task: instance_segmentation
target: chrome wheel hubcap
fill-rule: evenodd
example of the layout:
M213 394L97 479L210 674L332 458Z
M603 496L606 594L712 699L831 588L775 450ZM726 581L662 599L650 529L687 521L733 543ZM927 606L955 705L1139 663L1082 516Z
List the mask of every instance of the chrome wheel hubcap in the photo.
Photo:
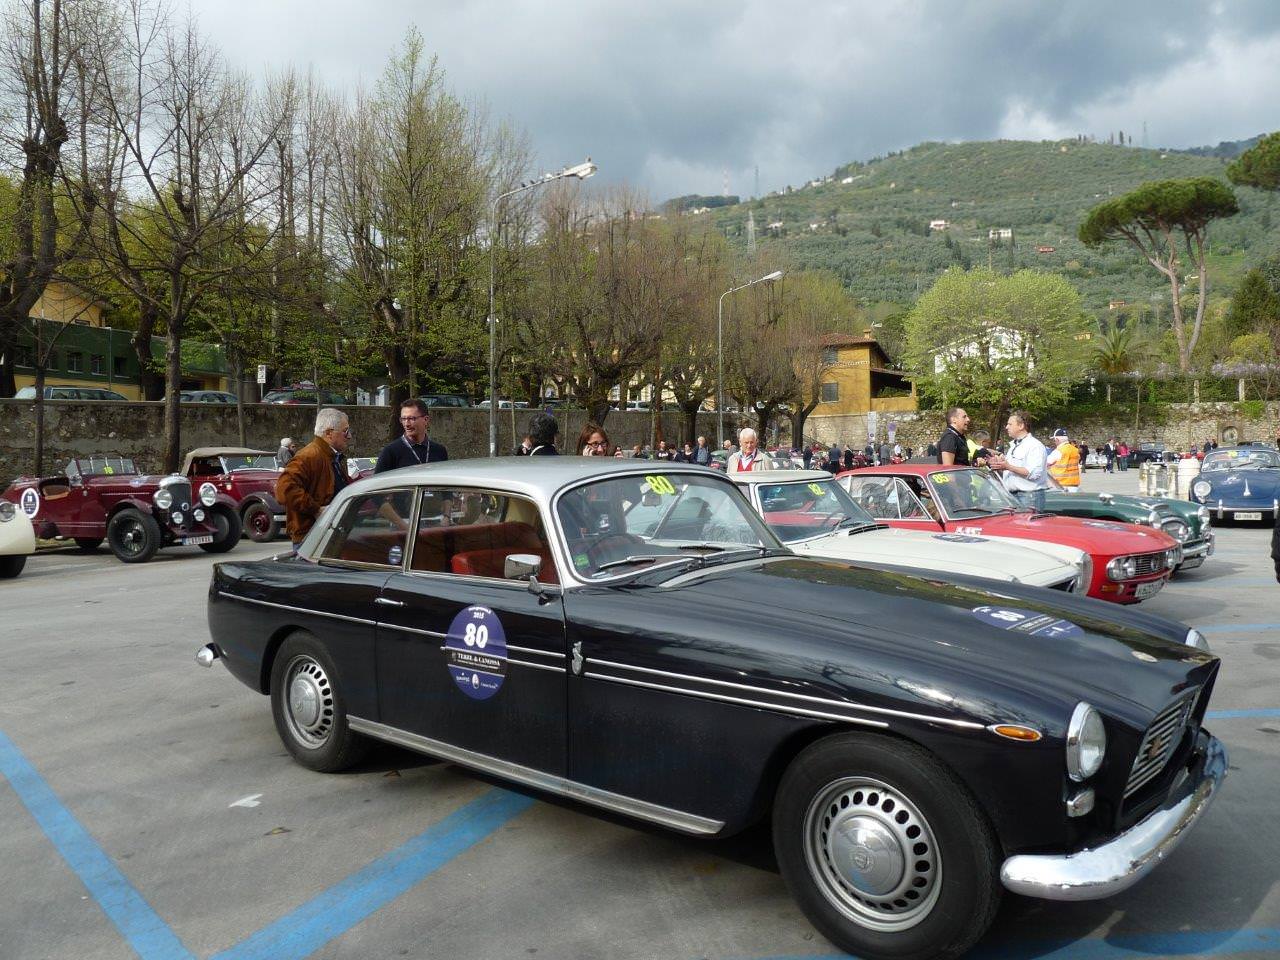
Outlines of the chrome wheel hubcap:
M894 933L915 926L931 912L941 890L942 865L937 843L928 822L912 801L896 788L871 778L842 778L817 792L804 817L805 856L811 875L828 900L849 919L869 929Z
M290 730L298 741L311 748L323 746L331 733L334 721L334 702L332 686L322 667L313 658L302 656L292 661L287 671L285 685L285 714Z

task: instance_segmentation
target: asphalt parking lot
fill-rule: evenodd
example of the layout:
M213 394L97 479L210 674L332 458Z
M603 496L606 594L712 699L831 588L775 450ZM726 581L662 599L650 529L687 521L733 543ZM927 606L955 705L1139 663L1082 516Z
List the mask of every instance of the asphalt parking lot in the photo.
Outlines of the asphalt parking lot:
M566 803L507 789L450 765L384 747L354 773L314 774L290 761L272 725L269 704L220 668L199 669L192 654L206 639L204 597L214 559L194 547L162 551L152 563L127 568L104 550L92 556L60 551L34 557L20 578L0 586L0 956L6 960L45 958L320 958L488 957L803 960L840 955L809 927L781 884L764 831L723 842L694 841ZM1209 724L1231 749L1231 772L1220 800L1169 862L1132 890L1108 902L1053 904L1007 896L995 926L972 956L989 958L1274 957L1280 952L1280 591L1268 559L1270 529L1220 527L1216 553L1203 568L1177 578L1143 607L1201 628L1224 661ZM1085 488L1134 492L1136 473L1104 477L1089 473ZM245 541L235 556L267 556L280 548Z

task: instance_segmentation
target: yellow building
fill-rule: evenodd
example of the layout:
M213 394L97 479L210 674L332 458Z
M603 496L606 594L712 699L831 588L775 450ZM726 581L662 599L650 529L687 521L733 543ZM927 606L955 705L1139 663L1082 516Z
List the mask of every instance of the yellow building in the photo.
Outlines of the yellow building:
M45 378L46 386L94 387L110 390L132 400L142 399L138 363L131 339L132 331L110 327L110 304L68 281L51 281L30 313L31 327L21 332L14 361L16 389L34 385L37 340L44 344L56 336L49 358ZM222 348L184 341L184 370L182 389L226 390L228 381L225 357ZM167 339L158 336L152 340L152 356L158 364L163 365Z
M903 372L892 368L888 356L868 329L860 336L848 334L827 334L821 341L824 367L817 406L806 422L807 431L823 444L840 442L861 444L873 435L883 439L888 425L898 415L914 415L917 410L917 399L914 385Z

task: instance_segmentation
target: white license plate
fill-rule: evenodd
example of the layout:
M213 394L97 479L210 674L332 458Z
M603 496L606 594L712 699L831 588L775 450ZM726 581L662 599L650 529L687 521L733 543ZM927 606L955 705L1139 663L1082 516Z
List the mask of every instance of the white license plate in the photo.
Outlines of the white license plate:
M1253 520L1260 521L1262 518L1262 512L1242 512L1238 511L1233 514L1233 518L1236 520Z
M187 537L182 539L182 545L196 545L210 543L214 540L212 535L200 535Z
M1165 581L1161 579L1143 583L1138 585L1135 590L1135 597L1140 600L1147 599L1157 594L1163 588Z

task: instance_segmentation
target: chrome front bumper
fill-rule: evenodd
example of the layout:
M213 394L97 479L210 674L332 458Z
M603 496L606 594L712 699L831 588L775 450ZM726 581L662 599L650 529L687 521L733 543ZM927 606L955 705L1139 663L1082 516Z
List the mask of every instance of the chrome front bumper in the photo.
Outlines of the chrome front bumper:
M1176 569L1181 570L1193 569L1203 564L1204 560L1214 553L1214 531L1209 531L1206 536L1198 540L1190 541L1183 544L1183 561Z
M1110 897L1132 886L1168 857L1212 803L1226 774L1229 759L1224 744L1208 734L1203 761L1178 794L1170 797L1163 806L1127 831L1101 846L1066 855L1015 855L1005 861L1001 870L1001 882L1009 891L1026 896L1052 900L1089 900Z

